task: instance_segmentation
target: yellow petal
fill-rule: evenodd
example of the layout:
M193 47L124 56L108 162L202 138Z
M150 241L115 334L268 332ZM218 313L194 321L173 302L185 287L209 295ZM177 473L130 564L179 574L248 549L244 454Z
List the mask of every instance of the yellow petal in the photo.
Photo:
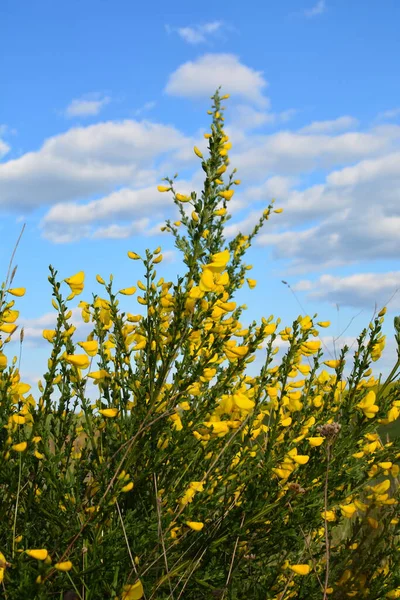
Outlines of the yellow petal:
M92 357L96 355L98 350L98 343L95 339L90 341L82 342L78 343L87 354Z
M17 452L23 452L26 450L27 446L27 442L26 441L22 441L24 442L21 442L12 446L12 449Z
M21 287L19 288L15 288L7 290L9 294L19 297L25 296L26 288Z
M194 148L194 152L199 158L203 158L203 156L200 150L195 146Z
M192 530L197 531L197 532L202 530L204 526L204 523L200 522L191 521L187 521L186 523Z
M302 575L308 575L311 569L309 565L305 564L299 564L295 565L290 565L289 568L294 572L297 574Z
M69 571L71 570L73 566L71 561L65 561L63 562L59 562L55 564L54 563L54 568L60 571L65 572Z
M85 369L89 367L90 362L87 356L88 355L66 355L65 358L66 361L71 364L82 369Z
M128 585L124 586L122 595L121 600L139 600L143 597L144 593L143 586L140 580L135 583L136 584Z
M73 286L81 286L84 282L85 275L83 271L80 271L73 276L64 280L70 287Z
M107 418L114 418L118 415L118 411L119 412L117 408L110 408L106 409L103 409L99 410L100 414Z
M45 549L31 549L25 551L27 555L38 560L42 560L43 562L47 557L49 552Z

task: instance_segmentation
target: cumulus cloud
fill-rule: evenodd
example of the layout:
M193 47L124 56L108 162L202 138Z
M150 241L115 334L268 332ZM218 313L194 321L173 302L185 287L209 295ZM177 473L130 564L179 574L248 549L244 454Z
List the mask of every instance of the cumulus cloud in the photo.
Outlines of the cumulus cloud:
M4 156L10 151L10 147L9 146L4 140L0 139L0 159Z
M139 187L157 179L156 163L165 153L184 148L189 142L178 130L171 126L145 121L124 120L119 122L111 121L84 127L73 128L65 133L48 138L39 150L27 153L19 158L0 164L0 206L11 211L31 210L40 206L81 199L96 194L110 193L117 187L129 184Z
M291 287L298 291L307 291L309 299L314 299L344 306L359 307L373 309L376 304L381 309L392 297L389 306L392 311L400 308L400 271L393 271L391 272L379 272L357 273L342 277L326 274L321 275L316 281L302 280Z
M110 103L111 99L109 96L102 96L97 93L93 94L89 94L77 99L72 100L65 110L65 116L69 118L78 117L89 117L98 115L105 106Z
M222 21L213 21L207 23L190 26L176 28L166 25L166 31L169 33L176 33L187 43L194 45L205 43L220 33L225 26Z
M220 85L224 93L228 93L235 97L243 98L261 107L268 108L269 102L264 93L267 83L262 72L253 69L241 63L238 57L232 54L206 54L193 61L186 62L170 75L165 90L168 95L195 98L210 97Z
M321 121L317 121L313 122L309 125L304 127L299 131L302 133L333 133L349 129L354 128L358 125L358 120L353 117L349 116L343 116L332 120Z

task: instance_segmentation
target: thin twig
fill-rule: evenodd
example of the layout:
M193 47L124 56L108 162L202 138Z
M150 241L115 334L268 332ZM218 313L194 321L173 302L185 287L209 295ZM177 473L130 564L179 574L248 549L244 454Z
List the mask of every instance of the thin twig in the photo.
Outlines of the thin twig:
M233 553L227 578L223 595L223 599L228 590L228 587L233 569L233 566L237 550L237 549L240 536L238 533L235 544ZM241 520L240 529L241 529L243 525L245 517L244 513Z
M327 448L327 463L325 480L324 493L324 520L325 542L326 564L324 591L323 600L326 600L327 596L327 592L329 581L329 568L330 554L329 537L327 516L328 504L328 494L329 472L330 463L331 455L331 445L328 441Z
M121 512L118 501L116 501L116 504L121 524L125 539L128 552L132 565L137 577L138 577L138 573L134 559L132 555L127 535L126 531ZM146 600L146 596L143 590L143 597Z
M173 591L170 576L167 557L163 532L162 528L161 513L161 500L158 495L157 478L156 473L153 474L154 480L155 492L156 496L156 500L158 523L158 533L161 540L162 548L163 552L166 571L167 576L170 590L170 596L173 600Z

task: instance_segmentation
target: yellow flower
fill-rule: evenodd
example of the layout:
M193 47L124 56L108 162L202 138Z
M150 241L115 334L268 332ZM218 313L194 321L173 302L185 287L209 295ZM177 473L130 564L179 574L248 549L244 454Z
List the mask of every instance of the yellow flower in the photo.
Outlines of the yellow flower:
M27 555L31 557L32 558L43 561L46 559L48 555L48 551L45 549L31 549L25 551Z
M336 516L334 511L333 510L329 510L327 511L323 511L321 514L322 518L327 521L332 522L336 520Z
M14 324L7 324L5 323L0 326L0 331L7 334L11 334L15 332L15 331L18 327L18 325Z
M139 579L135 584L129 585L124 586L122 595L121 600L139 600L143 597L144 593L143 586Z
M79 367L77 368L85 369L89 367L90 362L87 356L88 355L66 355L65 358L66 361L74 366Z
M247 278L247 282L248 284L250 289L254 289L256 286L257 282L256 280Z
M119 291L120 294L127 295L132 295L135 293L136 289L136 287L132 286L133 287L125 288Z
M83 290L83 286L85 275L83 271L81 271L72 276L64 280L69 286L73 292L77 295Z
M27 446L27 442L26 441L22 441L24 442L21 442L12 446L12 449L17 452L23 452L26 450Z
M87 376L96 380L104 379L109 374L103 369L101 370L89 372Z
M340 364L342 362L339 360L326 360L328 361L324 361L323 365L324 364L329 367L332 368L336 369Z
M54 568L60 571L65 572L69 571L72 569L73 565L71 561L66 561L62 562L56 563L54 565Z
M309 456L307 455L297 455L292 457L295 462L300 465L306 465L309 460Z
M200 522L191 521L187 521L186 523L192 530L197 531L197 532L202 530L204 526L204 523Z
M4 579L4 574L7 563L4 555L1 551L0 553L0 583L2 583Z
M218 193L218 195L228 201L232 198L234 194L234 190L226 190Z
M215 210L213 214L216 216L223 216L225 215L227 211L226 208L220 208L222 209Z
M289 565L289 568L295 573L301 575L308 575L311 569L309 565L305 564L298 564L296 565Z
M313 447L317 447L321 445L324 441L325 438L324 438L320 436L315 436L317 437L310 437L306 438L311 446Z
M133 489L134 485L135 484L131 481L126 485L123 487L122 487L121 491L125 493L128 492Z
M385 479L385 480L370 488L375 494L383 494L389 490L391 484L389 479Z
M317 325L321 327L325 328L329 327L331 323L329 322L331 321L323 321L321 322L317 322Z
M176 195L176 199L181 202L184 203L188 202L192 199L190 198L192 197L178 193Z
M117 408L109 408L105 409L99 410L100 414L107 418L114 418L118 415L118 411L119 412Z
M283 212L283 208L279 208L277 209L276 209L272 212L279 214Z
M158 189L159 192L166 192L170 191L171 188L168 186L162 185L158 185L157 189Z
M378 406L374 404L376 398L376 394L371 389L367 394L362 401L357 404L356 407L362 410L364 414L367 418L373 418L379 410Z
M195 146L194 148L194 152L199 158L203 158L203 156L200 150Z
M17 297L21 297L25 295L26 290L27 289L22 287L20 288L7 289L8 293Z
M52 342L56 334L56 331L54 330L45 329L42 333L44 339L45 339L50 342Z
M351 518L357 510L357 508L354 503L349 503L351 504L343 505L339 505L341 509L342 513L342 515L346 517L347 518Z
M127 251L129 252L127 253L129 258L133 260L137 260L140 259L140 255L139 255L136 253L131 251Z
M80 342L78 344L88 355L93 357L97 354L98 348L98 342L95 340L90 340L92 341Z

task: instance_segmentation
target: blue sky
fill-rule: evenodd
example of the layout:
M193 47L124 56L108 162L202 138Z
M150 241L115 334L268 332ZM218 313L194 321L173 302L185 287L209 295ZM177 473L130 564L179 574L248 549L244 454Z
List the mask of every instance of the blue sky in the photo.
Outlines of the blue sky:
M242 289L237 299L249 306L249 320L273 314L289 325L301 312L332 320L332 327L324 331L323 343L333 353L332 340L354 319L336 344L352 343L373 314L375 301L381 308L400 286L400 80L398 73L400 4L395 0L376 2L329 0L230 3L227 9L180 1L137 3L126 0L13 1L0 5L0 158L1 262L3 275L23 222L27 225L17 253L18 270L14 285L27 286L27 296L17 302L26 336L21 369L25 380L34 382L44 370L49 352L48 343L41 339L41 331L54 323L47 267L52 263L62 279L82 269L86 272L86 291L71 304L90 299L93 290L102 295L94 275L114 276L116 288L134 285L143 273L125 256L128 250L142 251L162 245L166 258L158 273L172 280L183 269L171 236L159 232L164 220L176 216L172 201L155 190L162 177L179 172L181 192L201 189L201 173L192 145L206 148L203 136L209 125L209 97L218 85L232 96L227 103L226 128L232 140L231 162L243 182L232 201L228 234L247 233L273 197L285 212L272 218L247 256L259 285L254 291ZM400 292L390 301L385 329L389 341L379 369L386 374L396 358L391 322L400 309ZM139 314L140 307L133 298L120 305ZM81 328L80 311L73 313L83 340L89 331ZM288 280L297 297L281 283ZM17 353L18 344L10 344L10 353Z

